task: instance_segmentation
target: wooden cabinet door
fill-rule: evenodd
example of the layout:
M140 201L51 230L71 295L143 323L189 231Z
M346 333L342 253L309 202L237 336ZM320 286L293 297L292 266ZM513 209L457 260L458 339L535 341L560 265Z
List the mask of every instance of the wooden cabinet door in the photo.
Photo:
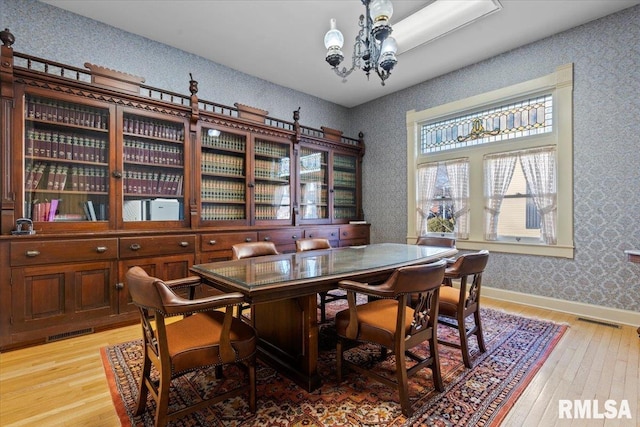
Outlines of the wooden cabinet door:
M117 309L115 287L115 261L84 263L62 265L18 267L12 269L12 311L11 320L13 333L36 331L45 336L57 333L62 325L66 329L73 329L84 320L96 319L116 314Z
M195 256L192 254L187 255L177 255L149 258L139 258L123 260L118 262L119 279L118 312L122 313L135 310L136 308L132 303L126 282L126 273L128 269L134 266L138 266L142 268L151 276L166 280L176 279L186 277L192 275L189 270L194 263Z

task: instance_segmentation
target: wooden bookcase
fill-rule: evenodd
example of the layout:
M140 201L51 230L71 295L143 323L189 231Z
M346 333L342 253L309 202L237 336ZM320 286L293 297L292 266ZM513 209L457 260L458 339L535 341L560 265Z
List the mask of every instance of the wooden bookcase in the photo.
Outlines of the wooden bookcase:
M188 276L192 264L230 259L232 244L248 241L273 241L281 252L295 251L295 240L307 237L327 237L335 247L369 243L369 226L349 222L363 219L361 199L361 164L364 153L363 134L356 139L343 136L339 130L301 126L299 111L294 111L292 122L269 117L267 111L244 105L226 106L197 98L198 82L188 81L188 96L144 85L145 79L87 63L83 69L12 51L13 35L6 30L1 32L0 97L0 204L0 351L136 321L138 317L130 302L124 275L129 267L139 265L153 275L166 279ZM16 222L23 218L32 219L34 234L15 234Z

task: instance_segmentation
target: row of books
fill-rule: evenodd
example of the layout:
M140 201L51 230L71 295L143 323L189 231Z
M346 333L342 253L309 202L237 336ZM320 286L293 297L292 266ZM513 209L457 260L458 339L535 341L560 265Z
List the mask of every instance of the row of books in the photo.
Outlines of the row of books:
M216 201L239 202L245 202L245 186L244 182L235 182L227 181L221 182L210 180L203 180L202 185L201 194L203 201Z
M288 186L269 184L256 183L255 188L255 202L267 202L269 203L277 201L279 204L285 194L288 196L289 193Z
M63 159L97 163L106 163L108 156L107 141L103 139L78 134L44 130L28 129L26 135L25 145L26 155L28 156Z
M286 179L290 176L289 166L289 162L284 162L272 160L255 160L255 174L256 178Z
M221 132L219 136L209 136L207 132L203 132L201 140L202 146L207 147L241 152L245 152L246 147L245 138L244 136L237 135Z
M288 205L282 206L255 206L255 216L257 220L285 219L290 219L291 211Z
M223 206L202 206L201 218L204 220L214 221L227 220L241 220L246 218L245 214L245 210L244 206L223 205Z
M346 205L355 204L355 192L346 190L335 190L334 195L334 203L337 205Z
M334 174L334 185L338 186L355 187L356 185L356 177L355 173L335 171Z
M184 163L184 157L182 148L177 145L169 145L139 141L131 139L125 139L123 149L124 160L128 162L136 162L163 165L182 166Z
M81 221L94 221L106 219L106 205L102 204L94 205L93 201L88 200L82 204L84 214L70 213L61 213L60 210L62 199L52 199L43 201L36 201L31 205L27 205L28 209L27 216L31 218L33 221L44 222Z
M87 127L99 129L107 129L108 125L108 111L80 105L73 104L57 100L47 99L35 97L28 97L25 112L25 118L41 120Z
M345 219L352 218L356 217L356 211L355 207L346 208L334 207L334 218L337 219Z
M342 168L347 169L351 169L355 170L356 165L355 164L355 158L353 157L349 157L337 155L335 155L333 161L334 167Z
M178 141L184 141L184 126L173 123L169 124L165 122L145 118L141 118L133 116L125 116L123 120L123 126L124 132L144 136L148 136Z
M124 178L124 186L125 192L130 194L159 195L168 195L181 196L183 193L183 175L174 173L140 172L142 171L126 171Z
M267 141L260 140L256 140L255 149L255 155L265 155L271 157L281 157L279 158L289 157L288 151L288 145L280 144Z
M71 179L67 180L69 173L69 166L36 162L37 163L25 165L25 191L32 191L37 189L55 191L59 191L96 192L102 192L106 193L108 190L108 178L106 169L98 167L87 167L77 166L71 167Z
M59 199L52 199L51 201L37 202L33 203L31 214L31 218L34 222L37 221L54 221L55 216L58 209Z
M231 156L213 153L203 152L201 159L201 172L208 173L244 176L244 158L236 156Z
M302 207L301 211L302 219L322 219L327 218L327 208L323 207L318 207L315 205L311 206L306 206Z

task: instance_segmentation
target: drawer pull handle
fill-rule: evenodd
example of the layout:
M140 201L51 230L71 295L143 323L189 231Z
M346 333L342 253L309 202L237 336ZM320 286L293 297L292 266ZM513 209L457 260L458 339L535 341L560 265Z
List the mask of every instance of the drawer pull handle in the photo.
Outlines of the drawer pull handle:
M331 232L330 234L331 236L335 236L335 232Z
M309 234L309 238L313 238L314 237L313 234Z
M292 239L296 240L294 239L297 239L297 235L293 235L292 238Z
M133 251L137 251L141 249L141 245L136 243L137 244L131 244L129 248Z
M216 240L210 240L209 243L211 245L216 245L217 241L216 243Z
M39 255L40 255L40 251L34 250L29 250L27 251L26 252L26 256L29 257L35 257Z
M347 236L349 234L347 232L343 232L342 234L343 236Z
M115 288L116 290L120 290L124 289L124 283L120 282L119 282L115 284Z
M178 244L182 247L188 247L189 245L189 243L185 241L183 241Z
M264 241L270 241L271 239L271 238L267 236L267 237L264 238Z
M107 251L107 247L105 246L100 246L96 248L96 252L99 253L103 253Z
M245 242L250 242L253 240L251 238L247 237L246 239L245 237Z

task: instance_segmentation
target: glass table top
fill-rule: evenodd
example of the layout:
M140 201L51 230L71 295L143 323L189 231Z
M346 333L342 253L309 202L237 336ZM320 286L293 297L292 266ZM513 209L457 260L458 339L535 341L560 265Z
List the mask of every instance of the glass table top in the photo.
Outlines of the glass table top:
M418 263L422 260L426 262L454 254L457 250L449 248L389 243L356 246L278 255L265 256L232 261L226 261L195 265L191 269L191 271L213 280L217 279L235 284L242 288L250 290L273 284L289 284L299 281L308 281L317 278L327 278L401 266Z

